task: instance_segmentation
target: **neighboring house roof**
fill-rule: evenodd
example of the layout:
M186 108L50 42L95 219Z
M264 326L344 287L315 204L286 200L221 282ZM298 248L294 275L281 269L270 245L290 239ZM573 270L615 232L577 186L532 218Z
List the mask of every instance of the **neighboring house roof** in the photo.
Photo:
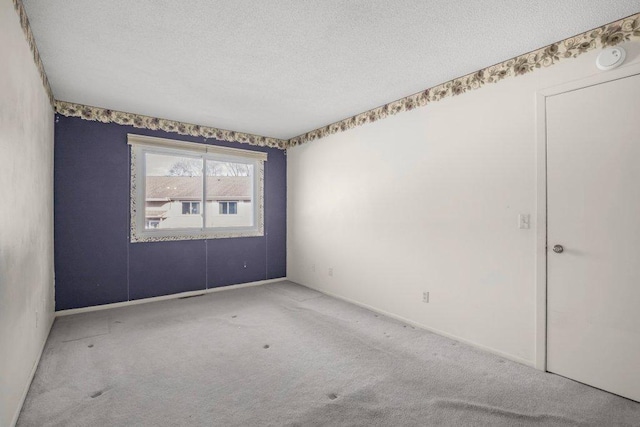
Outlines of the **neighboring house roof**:
M175 176L146 176L146 200L200 200L201 194L202 177ZM207 178L207 200L246 200L251 199L252 193L252 178L247 176L211 176Z

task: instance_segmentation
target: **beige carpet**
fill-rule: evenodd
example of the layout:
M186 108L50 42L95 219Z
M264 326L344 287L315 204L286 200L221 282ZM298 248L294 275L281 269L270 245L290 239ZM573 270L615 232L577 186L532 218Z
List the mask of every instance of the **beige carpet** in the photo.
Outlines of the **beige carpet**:
M369 426L433 425L470 426L587 425L599 426L640 425L640 404L552 374L547 374L371 312L288 282L233 290L193 297L57 318L18 422L18 426L311 426L324 425Z

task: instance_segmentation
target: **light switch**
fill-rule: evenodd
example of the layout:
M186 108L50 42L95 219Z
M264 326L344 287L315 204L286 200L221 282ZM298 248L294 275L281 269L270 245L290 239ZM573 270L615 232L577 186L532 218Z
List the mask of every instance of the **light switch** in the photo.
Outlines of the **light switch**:
M519 214L518 219L519 229L530 229L530 215L528 214Z

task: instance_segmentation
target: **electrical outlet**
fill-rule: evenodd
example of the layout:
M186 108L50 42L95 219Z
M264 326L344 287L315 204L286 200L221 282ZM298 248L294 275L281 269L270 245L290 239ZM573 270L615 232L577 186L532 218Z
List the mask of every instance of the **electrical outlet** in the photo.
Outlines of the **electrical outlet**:
M333 268L331 267L329 268L328 269L328 274L329 276L333 276Z
M244 266L243 266L246 270L247 266L247 261L244 261Z
M425 303L429 303L429 293L428 291L424 291L423 294L422 301Z
M37 309L35 312L35 325L37 329L38 327L38 325L39 317Z
M311 268L311 272L315 273L316 269L316 265L314 264L312 264Z

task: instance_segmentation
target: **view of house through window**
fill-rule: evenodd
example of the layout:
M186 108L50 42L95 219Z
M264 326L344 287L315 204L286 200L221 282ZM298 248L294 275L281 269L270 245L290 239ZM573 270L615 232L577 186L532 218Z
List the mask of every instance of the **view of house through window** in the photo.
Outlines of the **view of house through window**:
M264 236L264 178L267 153L259 150L247 150L228 147L128 134L128 143L131 147L131 242L151 242L181 240Z
M145 152L145 229L149 230L202 228L204 223L204 228L249 227L254 224L253 189L254 164L213 160L197 156L193 157L155 152Z
M207 197L206 227L213 227L251 226L253 222L253 205L252 201L254 168L253 164L223 162L215 160L206 160L206 167L207 178L206 189Z

